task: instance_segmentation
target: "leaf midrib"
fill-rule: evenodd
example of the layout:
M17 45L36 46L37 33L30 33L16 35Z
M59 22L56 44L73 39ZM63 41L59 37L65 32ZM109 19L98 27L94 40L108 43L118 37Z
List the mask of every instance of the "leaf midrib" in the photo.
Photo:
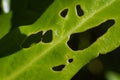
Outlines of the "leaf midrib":
M81 21L81 23L80 23L75 27L72 28L71 31L70 31L65 35L64 36L62 39L57 41L55 45L54 43L51 47L47 48L48 49L43 52L41 53L43 54L41 54L37 56L36 56L32 59L31 60L28 64L22 66L19 70L16 70L12 73L14 74L10 74L12 75L8 76L6 80L12 80L16 78L17 76L18 78L18 74L19 75L25 71L27 69L33 65L31 64L33 64L39 60L41 56L44 56L46 54L57 45L67 37L70 35L68 34L70 34L76 30L81 26L88 20L90 19L96 14L101 11L115 2L115 0L112 0L112 1L108 3L108 4L103 6L100 8L95 12L90 15L86 18Z

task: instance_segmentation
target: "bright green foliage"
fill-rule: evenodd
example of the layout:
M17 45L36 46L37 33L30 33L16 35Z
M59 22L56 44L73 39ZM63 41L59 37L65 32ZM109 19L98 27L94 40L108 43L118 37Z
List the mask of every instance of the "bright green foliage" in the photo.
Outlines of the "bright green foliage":
M0 80L70 80L75 73L86 64L91 60L95 58L100 54L104 54L116 48L120 45L120 25L120 11L119 9L120 5L120 1L118 0L55 0L53 3L46 11L34 24L26 26L22 26L17 29L14 30L10 33L9 33L16 42L16 44L20 49L17 51L12 53L11 55L0 58ZM83 50L74 51L68 47L67 42L69 39L70 35L74 33L83 32L96 26L104 22L110 19L111 19L115 20L115 24L110 28L108 30L105 34L96 40L92 45L87 48ZM30 36L30 35L35 34L41 31L43 32L42 35L46 35L44 34L49 30L53 31L52 32L52 40L51 40L47 42L43 41L44 36L43 38L42 36L42 41L36 44L32 44L29 48L22 48L22 43L23 45L26 36ZM82 16L78 16L76 12L76 5L78 5L79 3L84 13ZM52 68L60 65L65 65L65 67L59 71L54 71ZM63 18L60 14L64 9L68 9L68 14L64 17ZM21 38L18 34L19 33L25 36ZM72 62L67 61L70 59L74 59L73 60ZM12 42L10 41L9 42L5 42L9 44ZM49 36L46 37L49 38ZM0 29L1 31L1 26Z

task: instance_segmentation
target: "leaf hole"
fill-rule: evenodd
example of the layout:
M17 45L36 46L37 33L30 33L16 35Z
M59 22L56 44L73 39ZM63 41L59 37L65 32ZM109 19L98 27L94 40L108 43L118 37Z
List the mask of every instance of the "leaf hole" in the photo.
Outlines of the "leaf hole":
M64 69L65 65L63 64L61 65L60 65L52 67L52 70L57 71L62 71Z
M60 14L61 16L65 18L67 15L68 11L67 7L66 9L62 10Z
M53 35L52 30L48 30L42 37L42 42L47 43L51 42L53 38Z
M80 5L76 5L76 11L78 16L83 16L84 14L84 13Z
M70 63L74 62L73 61L72 57L71 59L68 59L69 64Z
M99 25L94 27L95 28L89 29L86 31L78 33L71 34L70 38L67 43L70 48L75 51L80 50L82 50L88 47L94 43L97 39L107 32L108 29L115 24L115 20L111 19L109 20L108 20L104 22Z
M41 31L35 34L33 34L27 37L23 43L22 46L24 48L28 48L32 45L31 44L40 42L42 37L42 33L44 32Z

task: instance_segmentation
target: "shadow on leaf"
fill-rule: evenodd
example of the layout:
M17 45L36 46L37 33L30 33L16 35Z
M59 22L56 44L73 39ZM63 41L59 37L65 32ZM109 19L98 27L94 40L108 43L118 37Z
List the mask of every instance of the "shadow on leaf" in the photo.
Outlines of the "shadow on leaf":
M20 29L14 29L14 30L10 32L0 40L0 57L2 57L10 55L22 49L22 47L20 45L25 37L27 36L22 34L21 34L19 30Z
M0 58L3 57L10 55L22 49L22 46L21 46L25 38L26 38L30 38L33 37L33 35L30 37L31 36L27 37L26 35L20 33L19 29L17 28L18 26L27 25L33 24L45 11L53 2L53 0L43 0L45 1L37 0L19 0L15 1L17 0L12 0L11 3L11 7L13 14L11 21L12 26L11 31L7 34L1 39L0 40ZM31 43L29 40L30 39L26 39L28 40L28 43L23 45L26 47L27 45L27 47L31 47L29 46L33 43L38 43L35 41L37 41L36 37L35 39L32 39ZM41 35L41 32L40 33Z
M12 54L24 48L28 48L31 47L32 44L36 44L41 42L46 43L50 43L52 41L53 37L52 30L49 30L44 33L46 34L43 34L43 31L37 32L39 33L32 34L29 36L27 36L23 34L21 34L20 30L17 28L16 28L10 32L0 40L0 57L4 57Z

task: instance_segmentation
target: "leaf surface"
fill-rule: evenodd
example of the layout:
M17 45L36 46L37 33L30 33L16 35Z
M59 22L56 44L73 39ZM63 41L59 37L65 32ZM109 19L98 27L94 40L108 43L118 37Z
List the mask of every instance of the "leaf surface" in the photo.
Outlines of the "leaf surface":
M32 44L31 46L27 48L23 48L20 50L9 56L4 57L0 59L0 79L3 80L54 80L70 80L75 73L86 64L91 60L95 58L100 54L104 54L116 48L120 45L120 33L119 29L120 21L120 10L118 9L120 6L119 4L120 2L119 0L69 0L71 1L64 0L58 1L60 0L56 0L47 10L34 24L26 26L21 26L19 29L20 33L23 35L29 36L33 34L37 34L37 33L42 31L42 37L40 42L36 44ZM92 44L88 47L82 50L79 50L75 51L70 48L67 43L69 39L71 34L80 32L84 32L94 27L99 25L104 22L111 19L115 21L115 23L112 27L108 29L106 33L105 33L100 37ZM17 35L13 34L17 29L10 33L15 36L13 37L18 43L20 47L25 42L26 38L22 41L20 42ZM80 6L84 13L80 17L78 14L76 10L76 5L80 5ZM65 10L64 14L60 14ZM48 41L44 41L45 39L46 37ZM66 10L64 9L68 9L68 11Z
M10 14L4 14L0 15L0 39L8 33L11 27L11 21L10 23L12 13L8 13Z

